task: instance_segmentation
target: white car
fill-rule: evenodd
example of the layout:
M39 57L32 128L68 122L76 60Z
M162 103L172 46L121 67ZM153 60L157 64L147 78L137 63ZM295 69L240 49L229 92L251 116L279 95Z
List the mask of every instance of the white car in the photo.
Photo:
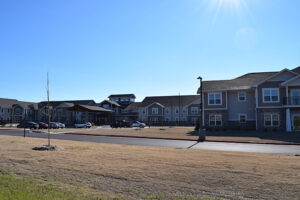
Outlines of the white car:
M138 127L142 128L146 127L146 124L144 123L138 122L140 121L136 121L132 123L132 127Z
M89 122L85 122L87 123L81 123L75 124L75 127L78 128L91 128L92 124Z

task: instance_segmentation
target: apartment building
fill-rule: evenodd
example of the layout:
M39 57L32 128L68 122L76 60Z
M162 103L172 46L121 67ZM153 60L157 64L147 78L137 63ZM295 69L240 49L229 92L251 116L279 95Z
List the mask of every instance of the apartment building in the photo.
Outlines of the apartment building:
M262 130L276 130L295 131L300 130L300 67L291 70L287 69L277 72L271 72L251 73L229 80L203 81L203 94L202 98L203 102L202 115L203 113L202 125L208 127L217 127L240 128ZM200 87L197 93L200 94Z
M29 102L19 101L15 99L0 98L0 120L9 123L18 123L23 120L35 120L37 117L38 107L37 103Z
M182 96L178 95L176 96L156 96L146 97L143 101L136 105L135 109L137 112L139 121L154 125L195 125L198 120L199 122L200 114L201 114L200 109L200 95L184 95Z

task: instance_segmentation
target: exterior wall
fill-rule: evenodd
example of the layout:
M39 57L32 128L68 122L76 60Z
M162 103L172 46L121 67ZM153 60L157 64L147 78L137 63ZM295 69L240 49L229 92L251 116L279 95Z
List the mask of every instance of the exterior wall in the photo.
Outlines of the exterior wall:
M273 81L272 82L268 81L258 86L258 106L282 106L284 97L286 96L286 92L285 88L280 88L279 87L281 82ZM277 103L264 103L263 100L263 88L279 88L279 97L279 102Z
M147 108L148 112L148 115L151 116L162 116L163 114L163 107L160 106L156 104L153 104ZM152 114L152 108L157 108L158 110L158 114Z
M272 129L285 130L286 126L285 125L286 116L285 109L279 108L268 108L266 109L259 109L257 110L258 130ZM265 127L264 124L264 114L266 113L279 113L279 123L280 123L279 127Z
M247 121L251 121L255 120L255 91L253 90L243 90L239 91L229 91L228 94L228 120L231 121L239 121L239 114L246 114L247 116ZM246 101L239 101L238 98L238 94L241 92L245 92L246 94Z
M10 108L5 108L1 107L0 110L0 120L7 121L5 122L10 122L11 120L11 112L12 112Z
M203 92L204 96L204 108L226 108L226 102L227 104L226 96L226 92L219 92L215 91L217 92ZM208 102L208 94L210 93L221 93L221 97L222 97L221 101L222 101L221 103L223 104L219 105L209 105Z
M212 114L221 114L222 116L222 126L220 127L224 126L228 126L228 114L226 110L211 110L207 111L204 111L205 121L205 127L210 127L209 122L209 116Z

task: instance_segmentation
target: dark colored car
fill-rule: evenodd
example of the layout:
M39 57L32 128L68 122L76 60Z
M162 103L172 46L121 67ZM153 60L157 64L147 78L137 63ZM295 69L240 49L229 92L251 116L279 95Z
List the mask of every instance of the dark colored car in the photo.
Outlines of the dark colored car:
M125 120L121 120L123 121L117 121L113 123L110 125L112 129L113 128L128 128L132 127L132 123Z
M55 122L50 122L50 124L49 125L51 129L59 129L60 128L58 124Z
M30 121L23 121L25 122L21 122L17 127L18 128L23 128L38 129L39 127L39 125L37 123Z
M48 128L48 124L43 122L38 122L39 128L42 129L47 129Z
M0 119L0 126L6 125L8 123L5 121L1 121Z

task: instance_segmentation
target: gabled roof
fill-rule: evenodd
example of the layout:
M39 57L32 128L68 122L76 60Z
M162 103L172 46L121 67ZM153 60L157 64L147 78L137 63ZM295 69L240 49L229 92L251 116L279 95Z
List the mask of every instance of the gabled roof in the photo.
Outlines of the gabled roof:
M114 112L111 110L96 106L81 105L77 104L78 105L73 105L75 106L69 108L67 109L71 111L86 112Z
M280 70L282 71L275 73L277 74L270 75L272 76L265 78L267 79L262 80L259 82L253 85L253 87L256 87L261 84L275 77L284 72L289 72L295 75L295 76L299 75L295 72L290 70L285 68L286 69Z
M106 102L108 102L110 104L114 105L118 107L120 107L120 106L117 102L110 100L105 100L101 102L96 105L101 105Z
M291 70L292 71L298 74L300 74L300 66L298 67L297 67Z
M19 101L16 99L10 99L4 98L0 98L0 107L7 108L12 108L14 104L15 105L18 105L22 107L23 108L31 107L35 109L37 109L37 103L29 102Z
M77 104L86 105L90 103L91 101L94 105L96 104L94 100L67 100L65 101L51 101L49 102L52 107L54 108L61 104L62 103L70 103ZM43 101L39 103L39 108L46 106L48 103L47 101Z
M248 73L234 79L228 80L221 80L207 81L203 81L203 91L216 91L235 90L242 90L249 89L255 84L273 75L279 73L277 72L263 72L259 73ZM199 95L200 91L200 87L197 92Z
M132 103L125 108L124 111L131 111L136 110L140 107L142 102L136 102Z
M135 98L137 97L133 94L115 94L111 95L107 98L120 97L128 97Z
M184 106L191 103L196 100L201 98L200 97L199 95L183 95L181 96L177 95L175 96L155 96L147 97L141 102L140 107L146 107L154 103L158 103L165 107L178 106Z
M281 83L282 86L290 85L288 84L295 80L299 78L300 78L300 75L299 75L297 76L296 76L286 81ZM298 85L298 84L297 83L297 85Z

